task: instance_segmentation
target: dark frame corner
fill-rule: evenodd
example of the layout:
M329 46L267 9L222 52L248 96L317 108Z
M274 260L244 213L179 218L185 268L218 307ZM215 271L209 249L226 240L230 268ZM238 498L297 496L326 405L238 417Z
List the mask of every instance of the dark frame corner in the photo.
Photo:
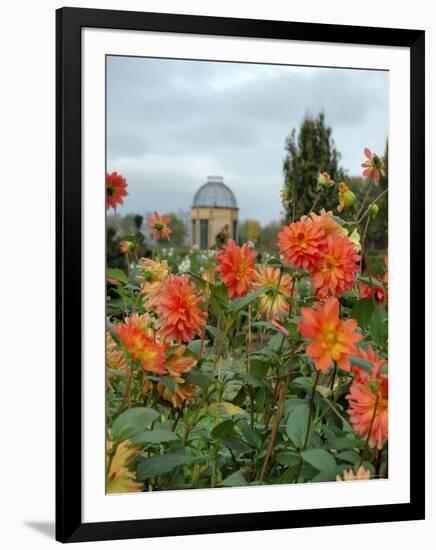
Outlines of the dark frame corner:
M56 11L56 179L57 183L56 244L57 265L56 314L56 540L63 542L73 542L258 530L261 525L263 530L285 528L399 521L425 519L424 465L424 420L425 406L422 393L423 371L411 376L411 482L409 503L366 506L228 515L90 523L82 523L81 460L81 414L77 413L77 392L70 389L80 387L81 341L77 327L81 325L81 286L77 284L81 274L81 28L88 27L216 35L410 47L411 73L411 288L411 317L423 318L422 271L418 266L422 266L424 254L424 203L422 199L425 176L424 148L425 134L425 32L417 30L347 26L151 13L71 8L62 8ZM411 348L415 363L425 363L421 321L419 328L411 324Z

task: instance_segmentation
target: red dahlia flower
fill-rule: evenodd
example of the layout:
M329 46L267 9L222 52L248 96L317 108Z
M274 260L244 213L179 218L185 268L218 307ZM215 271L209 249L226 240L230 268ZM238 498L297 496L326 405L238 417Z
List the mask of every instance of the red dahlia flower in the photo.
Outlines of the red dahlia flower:
M360 271L360 257L356 252L354 244L346 237L334 237L328 236L326 240L327 246L323 254L318 260L313 270L312 277L312 282L316 293L319 297L324 298L331 296L341 296L347 290L351 289L356 281L356 273Z
M130 317L125 319L124 322L113 326L120 339L121 344L131 355L133 360L140 362L143 369L147 371L159 374L159 375L166 374L165 357L166 346L158 342L154 337L153 330L148 327L148 315L139 316L134 314Z
M290 224L282 228L278 235L278 246L281 254L283 254L285 263L311 271L320 257L325 247L325 233L323 227L314 220L307 218Z
M195 287L191 285L188 278L184 275L172 275L167 280L163 281L157 302L156 311L161 321L161 333L163 337L176 340L178 342L189 341L193 339L195 334L200 336L206 323L207 313L201 310L200 305L202 300L201 295L197 293Z
M153 215L147 218L150 228L153 233L153 238L156 240L160 240L165 239L169 240L172 230L168 227L170 222L170 217L166 215L161 216L155 211Z
M349 403L349 409L348 411L353 427L360 436L368 438L369 445L381 449L388 436L388 382L387 378L383 377L379 382L369 379L367 383L352 382L349 393L346 397Z
M115 211L117 206L123 204L123 197L128 196L127 189L127 182L125 178L116 172L110 174L106 174L106 209L113 208Z

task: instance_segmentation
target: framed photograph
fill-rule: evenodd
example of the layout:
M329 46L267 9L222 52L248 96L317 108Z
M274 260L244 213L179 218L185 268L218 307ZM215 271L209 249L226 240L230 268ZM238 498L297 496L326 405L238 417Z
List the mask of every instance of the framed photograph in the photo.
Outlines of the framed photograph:
M64 8L57 11L57 540L68 542L424 519L424 288L424 31L148 13Z

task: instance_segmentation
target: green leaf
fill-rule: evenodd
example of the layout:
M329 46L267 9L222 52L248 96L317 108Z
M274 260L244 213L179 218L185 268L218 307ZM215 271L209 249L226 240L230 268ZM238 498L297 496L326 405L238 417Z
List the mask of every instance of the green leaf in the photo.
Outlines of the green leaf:
M208 325L207 324L206 329L214 338L216 343L224 341L228 340L227 339L225 335L221 330L214 326Z
M260 290L252 292L248 294L244 297L235 299L232 303L234 312L238 312L245 308L254 301L260 296L265 293L265 289L260 289Z
M237 437L238 435L234 428L234 424L233 420L225 420L214 427L211 432L211 437L214 439L221 439L227 437Z
M286 432L288 436L297 448L301 449L304 445L307 428L308 423L310 414L309 413L309 406L305 404L296 407L291 413L288 418L286 428Z
M369 279L369 277L363 276L358 276L358 280L362 281L363 282L369 286L381 288L383 289L384 287L383 283L380 281L374 278Z
M310 480L311 483L324 482L335 481L336 478L335 473L331 472L326 472L322 471L319 473Z
M373 373L373 364L369 361L357 356L350 356L349 358L352 365L354 365L369 373Z
M261 387L269 387L269 385L265 378L266 377L262 377L256 376L250 373L247 373L241 372L238 377L248 385L256 388Z
M125 411L118 416L113 423L112 428L112 434L116 442L119 442L126 439L130 439L145 431L152 423L155 420L159 417L159 413L152 409L144 407L136 407Z
M208 406L207 412L212 416L218 417L219 416L226 416L244 415L249 414L245 410L229 402L215 402Z
M358 439L352 438L333 438L326 446L327 448L332 449L339 451L347 449L360 448L362 447L362 441Z
M311 390L314 384L314 382L312 378L308 377L298 377L293 380L293 384L297 386L301 387L305 389L309 389Z
M218 486L223 487L228 487L247 486L248 482L245 477L241 471L237 471L232 474L219 483Z
M303 399L297 398L290 398L285 401L284 410L284 414L285 416L294 410L297 406L307 404L307 403L308 402Z
M128 284L129 282L128 278L124 271L122 269L118 268L107 268L106 271L106 278L109 278L114 279L124 284Z
M188 457L182 454L176 453L167 453L169 454L159 455L143 459L138 463L137 472L137 477L141 480L165 474L170 472L178 466L189 464L190 461Z
M357 301L352 308L350 316L356 320L361 328L366 329L368 326L375 308L374 301L370 298L364 298Z
M186 383L188 384L192 384L200 386L204 386L209 385L210 382L211 384L211 378L209 374L203 372L197 371L193 370L189 371L185 377Z
M359 457L358 453L355 452L350 450L345 450L345 451L338 453L336 456L337 459L340 460L354 464L359 461L360 457Z
M131 439L135 443L141 444L148 443L153 443L155 444L169 442L173 441L178 440L178 436L173 432L169 430L161 429L157 429L148 431L138 435Z
M263 321L257 321L253 323L252 322L252 327L257 328L266 328L271 330L278 331L278 330L271 322Z
M191 352L194 356L198 357L201 347L201 339L195 339L197 340L192 340L187 346L187 350ZM207 342L204 342L204 346L206 346Z
M261 446L262 440L261 436L260 435L256 430L252 429L246 424L242 424L241 430L242 434L249 445L255 448L259 448Z
M334 476L336 471L336 462L333 456L325 450L321 449L310 449L302 452L301 454L305 462L311 465L321 472L323 472Z
M220 439L220 442L225 446L229 448L237 455L241 455L249 453L252 453L252 449L238 434L237 437L225 437Z
M176 385L174 381L174 379L169 376L158 376L148 375L148 379L152 381L159 382L163 383L169 390L170 392L174 392L176 387Z
M255 396L255 410L258 412L263 412L265 408L266 393L266 389L263 387L261 387L257 389Z
M212 297L215 298L223 304L224 304L229 301L227 288L222 282L219 283L215 283L210 286L210 288L212 292Z
M300 459L299 454L287 452L277 453L276 459L279 464L291 467L299 463Z
M235 350L244 346L246 341L246 335L243 333L239 334L232 340L232 346Z
M388 319L386 309L382 306L378 306L375 310L371 318L370 326L371 336L372 340L380 347L385 347L388 337Z

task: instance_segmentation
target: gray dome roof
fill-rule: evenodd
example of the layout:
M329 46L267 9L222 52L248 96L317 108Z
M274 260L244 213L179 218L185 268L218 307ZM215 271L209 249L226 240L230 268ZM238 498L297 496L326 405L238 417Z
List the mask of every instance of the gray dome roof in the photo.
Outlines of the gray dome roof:
M193 204L194 207L212 207L233 208L237 208L237 204L235 196L231 189L223 183L223 177L215 176L208 176L207 182L199 188L194 197Z

